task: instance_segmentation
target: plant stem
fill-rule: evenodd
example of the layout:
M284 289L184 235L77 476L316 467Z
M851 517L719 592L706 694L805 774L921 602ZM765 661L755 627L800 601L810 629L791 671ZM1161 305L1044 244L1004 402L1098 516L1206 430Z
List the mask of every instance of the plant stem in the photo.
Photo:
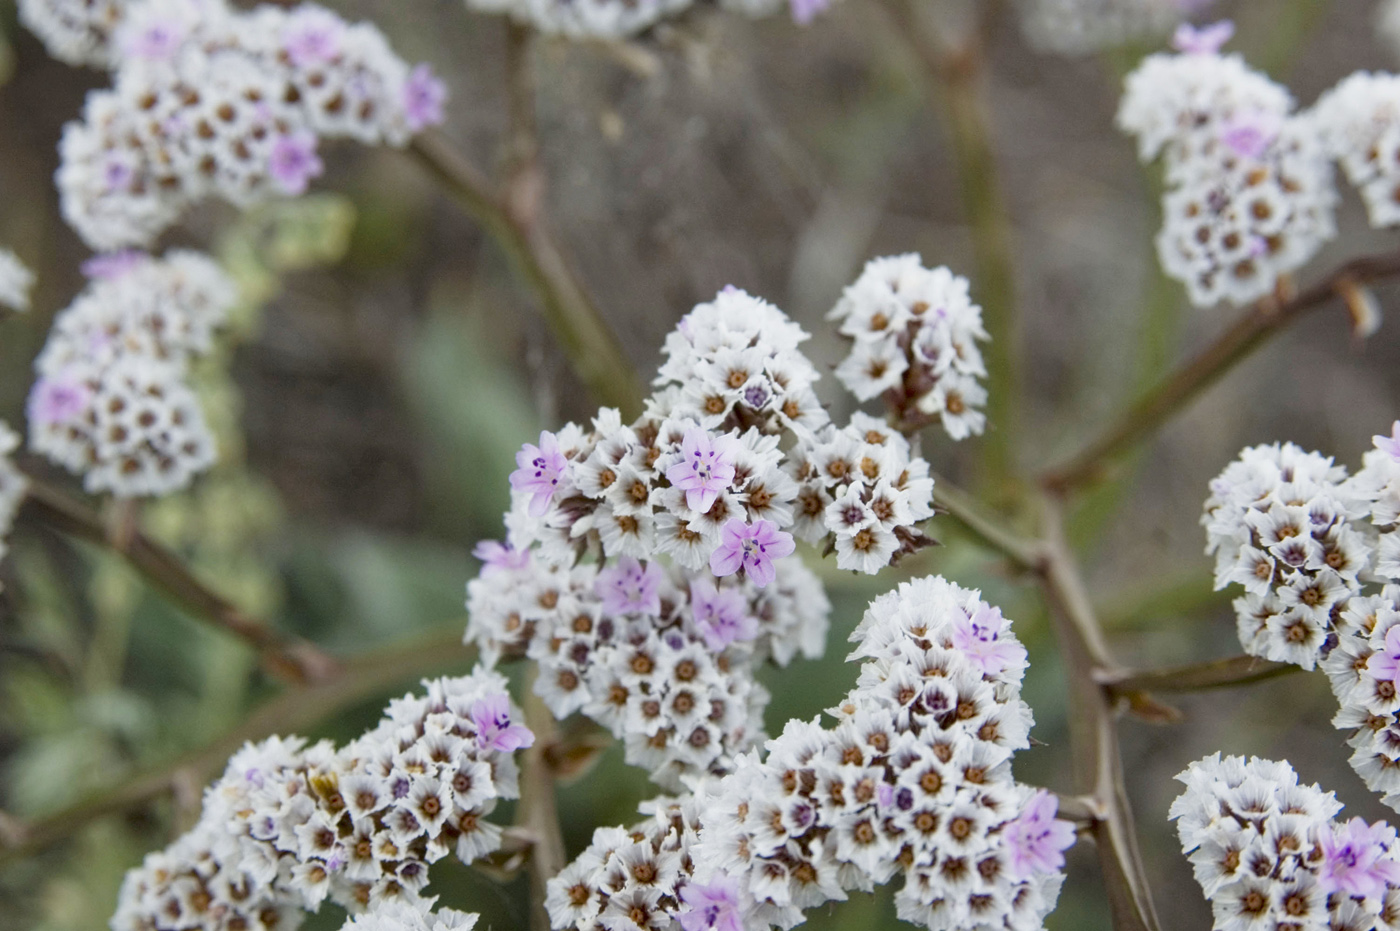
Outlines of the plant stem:
M109 522L81 502L31 476L21 515L59 530L68 535L111 549L123 558L152 585L192 615L236 636L256 650L265 669L275 677L296 684L311 684L333 680L341 672L338 661L304 639L277 630L248 615L198 580L178 556L147 536L136 525L125 526L120 533L112 533Z
M984 546L1005 556L1019 568L1026 570L1037 570L1043 562L1039 541L1019 537L1014 531L1004 527L993 517L984 516L981 507L970 494L956 487L942 477L936 477L933 494L935 505L957 522Z
M1154 691L1187 692L1245 685L1302 671L1300 667L1293 664L1268 661L1254 656L1242 655L1225 659L1149 670L1123 670L1100 676L1099 682L1114 694Z
M145 770L112 789L96 794L60 811L29 822L0 812L0 863L29 856L75 832L94 819L144 803L185 781L202 785L221 769L229 756L244 743L278 733L291 733L306 729L344 709L423 673L467 664L474 652L462 645L458 625L448 633L390 650L375 649L338 664L330 677L313 683L294 686L259 707L244 723L205 746Z
M550 931L550 921L544 907L548 881L565 868L567 860L557 808L554 774L550 764L550 754L557 738L557 729L551 712L533 690L535 671L532 667L525 689L523 702L527 724L535 735L535 743L521 755L521 798L517 824L529 832L532 840L532 849L529 864L531 894L530 931Z
M1134 404L1081 452L1040 476L1041 485L1058 495L1101 480L1112 462L1156 430L1239 362L1271 337L1311 311L1327 305L1342 287L1400 275L1400 253L1389 252L1348 261L1316 284L1279 304L1266 300L1245 313L1200 354L1171 373Z

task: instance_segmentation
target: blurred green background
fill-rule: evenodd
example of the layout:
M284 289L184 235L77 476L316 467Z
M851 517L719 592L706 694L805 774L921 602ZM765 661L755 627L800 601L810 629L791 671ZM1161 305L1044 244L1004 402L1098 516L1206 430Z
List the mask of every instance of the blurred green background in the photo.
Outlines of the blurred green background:
M202 578L242 607L339 654L380 657L384 671L316 703L282 702L245 647L173 610L116 559L26 522L15 529L0 596L0 810L36 819L214 744L154 799L90 821L60 842L0 859L0 931L104 928L123 871L191 823L200 791L253 709L273 703L251 726L347 739L374 721L384 700L426 675L469 668L459 641L472 543L499 535L514 450L540 428L593 410L500 254L403 153L332 145L314 197L241 215L212 204L191 215L169 242L209 248L239 278L247 301L198 381L221 437L222 463L190 492L145 509L145 527L187 556ZM916 57L879 2L846 0L810 28L701 14L638 41L629 54L551 41L538 49L540 123L552 221L631 359L649 375L664 335L691 306L731 282L774 301L815 333L807 351L823 370L843 353L821 316L869 256L908 251L967 273L974 258L946 133ZM1011 226L1024 358L1020 420L1010 441L1026 470L1068 453L1170 361L1205 343L1232 314L1194 310L1154 271L1155 181L1111 124L1121 75L1146 48L1071 60L1033 53L1004 16L988 49L986 101ZM1207 481L1245 445L1288 438L1352 464L1399 413L1400 337L1392 320L1364 347L1352 343L1341 312L1318 314L1264 349L1169 427L1135 462L1128 480L1089 501L1073 527L1116 650L1130 664L1159 665L1238 653L1228 602L1213 593L1197 520ZM1213 750L1283 757L1370 819L1386 815L1348 768L1331 696L1319 673L1179 701L1187 720L1170 728L1123 722L1124 752L1149 867L1168 930L1206 928L1210 916L1164 817L1182 767ZM40 273L33 312L0 322L0 416L19 425L32 362L52 317L77 293L84 250L59 217L51 181L60 129L104 76L54 63L0 1L0 238ZM1021 779L1067 789L1069 764L1063 676L1036 593L941 520L931 526L945 544L874 580L821 567L836 611L827 659L766 672L769 731L834 704L855 679L843 642L869 598L905 576L939 571L1001 604L1032 653L1026 691L1044 745L1017 758ZM468 13L458 0L331 1L346 16L376 19L405 58L430 60L452 89L446 132L480 165L496 163L504 121L502 23ZM1396 63L1374 34L1372 0L1241 0L1218 5L1239 22L1238 48L1288 82L1303 104L1350 71ZM561 794L571 855L598 825L631 822L650 788L613 752ZM483 913L482 928L523 928L527 890L443 861L431 887L449 904ZM1080 848L1051 930L1107 928L1093 854ZM1310 270L1395 244L1367 227L1354 195L1345 192L1338 237ZM813 912L810 926L829 931L897 925L887 892ZM939 472L976 486L977 439L957 447L930 433L923 450ZM329 906L308 927L336 928L341 917ZM1400 289L1378 288L1383 307L1400 305ZM825 399L849 407L824 380Z

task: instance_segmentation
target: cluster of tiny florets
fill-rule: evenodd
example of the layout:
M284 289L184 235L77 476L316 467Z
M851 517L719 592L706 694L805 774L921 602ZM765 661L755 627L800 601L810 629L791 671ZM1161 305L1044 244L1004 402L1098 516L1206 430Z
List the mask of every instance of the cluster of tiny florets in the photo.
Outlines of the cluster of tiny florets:
M1170 817L1177 820L1179 837L1207 899L1212 903L1216 931L1255 928L1343 929L1389 929L1400 920L1400 868L1395 831L1384 821L1369 825L1358 817L1340 825L1334 819L1343 806L1316 785L1300 785L1295 771L1286 762L1213 755L1194 763L1177 777L1187 787L1170 808Z
M893 407L908 416L916 412L939 422L954 441L982 432L986 421L981 409L988 395L979 380L987 374L977 342L988 340L979 307L970 301L968 281L945 268L926 269L917 253L871 260L854 283L848 287L828 317L839 322L839 332L853 341L851 352L835 371L838 378L860 401L886 395Z
M35 362L36 378L28 403L31 448L83 477L89 492L109 491L121 496L162 495L180 488L215 461L214 442L196 397L186 381L191 358L209 351L213 332L237 298L236 287L211 259L197 253L176 251L161 259L133 253L102 257L86 266L93 279L73 303L56 317L45 346Z
M244 14L218 0L141 0L126 7L108 50L117 68L112 88L91 93L82 120L64 128L57 179L65 218L92 247L103 249L147 245L194 201L216 195L242 207L277 195L299 195L323 168L316 151L318 138L348 137L367 143L404 144L413 133L442 119L443 87L423 66L413 69L396 56L376 26L347 23L328 10L309 4L287 9L267 4Z
M1378 227L1400 225L1400 78L1392 74L1359 72L1348 77L1320 98L1315 108L1319 127L1330 155L1338 162L1349 180L1358 190L1367 208L1371 224Z
M296 927L304 910L315 910L327 899L355 913L397 905L421 909L420 893L428 881L428 865L453 851L467 863L498 848L502 829L484 819L499 799L518 798L518 774L511 752L534 741L507 697L504 677L480 670L471 676L426 682L426 693L393 701L380 725L340 750L327 741L308 746L303 740L274 738L246 747L232 758L223 777L207 790L198 826L127 874L111 926L114 931L275 931Z
M0 248L0 306L18 312L26 311L29 307L29 293L34 281L34 275L14 253L8 249Z
M1227 22L1198 31L1185 28L1177 37L1178 54L1152 54L1128 78L1118 117L1119 127L1138 138L1140 155L1146 160L1161 155L1166 169L1163 226L1156 243L1164 271L1183 282L1193 302L1199 306L1252 301L1273 292L1279 277L1303 266L1336 231L1333 216L1336 199L1330 163L1312 112L1296 113L1287 90L1248 68L1238 55L1220 55L1217 48L1230 36Z
M388 903L371 912L366 912L351 916L339 931L472 931L478 920L478 915L448 908L434 909L435 897L429 897L410 903Z
M98 67L112 67L117 61L111 44L113 35L122 22L133 0L17 0L20 21L39 38L53 57L72 65L90 65Z
M549 909L555 929L613 928L608 916L640 907L653 928L673 917L686 931L794 926L805 910L903 875L905 884L896 897L901 917L933 928L1039 928L1059 889L1064 849L1074 841L1071 825L1056 819L1054 799L1014 783L1009 762L1013 751L1027 746L1031 715L1018 693L1026 656L999 613L970 592L936 577L908 583L874 602L852 638L861 644L850 658L863 660L858 685L837 709L835 727L795 721L767 745L767 756L744 755L729 775L695 784L696 815L671 803L673 827L652 831L600 830L589 849L551 884Z
M1359 592L1374 547L1358 525L1368 508L1347 480L1345 469L1328 458L1287 443L1248 448L1211 483L1202 521L1208 535L1207 553L1216 555L1215 583L1218 590L1237 583L1247 593L1234 601L1241 643L1247 653L1312 669L1330 643L1336 611Z
M1066 55L1083 55L1133 42L1165 35L1186 18L1210 5L1214 0L1020 0L1022 30L1031 44L1042 51Z
M468 7L485 13L505 14L546 34L557 34L576 39L628 37L646 31L664 20L684 14L697 4L696 0L466 0ZM830 5L831 0L718 0L718 6L728 11L756 18L771 16L788 8L795 23L806 24Z

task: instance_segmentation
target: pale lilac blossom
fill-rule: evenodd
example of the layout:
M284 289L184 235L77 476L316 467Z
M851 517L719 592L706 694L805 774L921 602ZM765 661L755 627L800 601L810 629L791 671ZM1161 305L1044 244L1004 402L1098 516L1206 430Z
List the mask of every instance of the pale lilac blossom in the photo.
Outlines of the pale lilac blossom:
M306 191L311 179L322 173L324 166L316 152L317 138L311 131L302 130L282 135L275 140L269 155L268 172L274 182L283 193L294 196L302 194Z
M511 487L530 494L529 514L533 517L540 517L546 512L559 485L568 467L568 461L559 449L557 437L552 433L542 430L538 446L526 443L516 456L517 470L510 474Z
M1262 110L1232 115L1221 127L1221 142L1237 156L1256 160L1262 158L1277 138L1281 127L1281 121L1278 115Z
M505 543L489 540L479 542L473 550L473 555L484 564L482 571L482 575L497 571L507 571L524 569L530 565L531 555L529 549L516 549L508 539Z
M762 589L776 576L773 561L792 554L796 547L791 535L778 529L774 523L760 519L750 525L736 518L728 520L720 530L720 544L712 554L710 561L711 571L717 576L724 577L743 569L748 579Z
M1400 463L1400 420L1395 420L1392 426L1392 432L1390 436L1380 435L1373 435L1372 441L1375 448L1385 453L1395 461Z
M1318 838L1325 858L1318 878L1325 892L1342 891L1350 895L1365 897L1378 896L1384 893L1388 884L1400 883L1400 863L1386 856L1395 838L1394 831L1383 821L1368 826L1364 819L1355 817L1341 827L1321 830Z
M806 25L813 21L818 14L825 11L830 5L831 0L790 0L790 9L793 21L800 25Z
M622 557L617 566L600 572L595 583L595 592L602 600L602 610L614 615L635 614L654 616L659 615L661 611L659 589L663 574L659 566L653 562L644 566L633 557Z
M332 61L340 53L345 24L341 19L328 11L314 8L306 8L297 11L290 19L283 32L283 49L297 68L309 68Z
M680 898L691 909L676 916L684 931L744 931L743 912L741 906L738 880L724 873L716 873L707 884L689 883L680 890Z
M126 43L126 53L132 57L149 61L164 61L173 57L179 50L187 38L187 32L181 25L173 21L157 21L148 24L130 36Z
M1065 862L1063 852L1075 843L1075 828L1070 822L1054 818L1058 808L1058 799L1045 790L1038 790L1018 817L1006 825L1003 835L1007 853L1007 866L1012 875L1026 880L1037 874L1048 874L1062 870Z
M699 427L690 427L685 433L681 447L682 459L667 470L666 476L672 485L686 492L686 506L692 510L703 513L710 509L719 495L727 489L735 474L734 464L739 443L728 435L714 437Z
M83 274L90 279L112 280L122 276L150 259L150 255L140 250L126 249L96 255L84 261L80 267Z
M27 408L27 414L31 423L46 425L66 423L82 415L91 403L94 393L83 380L61 375L39 378L32 389Z
M1215 55L1232 38L1235 28L1231 20L1223 20L1216 23L1197 28L1188 23L1182 23L1175 32L1171 41L1172 47L1179 52L1186 54L1205 55Z
M1400 687L1400 624L1392 627L1386 632L1383 651L1372 654L1367 661L1367 672L1374 678L1381 681L1390 681Z
M509 699L505 694L496 693L477 700L472 706L470 714L477 729L477 743L483 749L489 751L494 750L508 753L533 745L535 737L527 726L512 723Z
M745 600L739 592L733 589L720 589L706 580L696 579L691 584L691 608L697 626L710 649L718 651L737 641L750 641L758 634L758 621L748 612Z
M434 74L425 62L414 67L404 86L404 107L406 120L411 131L417 132L427 127L441 124L444 120L444 105L447 95L446 87Z
M987 675L996 676L1008 667L1025 661L1026 651L1019 643L1000 639L1006 622L999 608L979 603L976 612L970 617L962 610L954 614L951 638L954 647L960 650Z

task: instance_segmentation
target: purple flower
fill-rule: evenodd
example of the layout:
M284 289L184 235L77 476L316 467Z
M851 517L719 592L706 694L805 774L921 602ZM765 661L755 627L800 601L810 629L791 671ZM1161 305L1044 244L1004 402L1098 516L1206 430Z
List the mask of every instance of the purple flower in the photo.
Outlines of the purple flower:
M1367 661L1367 673L1377 680L1394 682L1400 688L1400 624L1392 627L1386 632L1383 651L1372 654Z
M686 492L686 505L693 511L704 513L712 507L719 494L727 489L735 474L734 464L739 444L735 439L726 435L713 437L705 430L693 426L687 429L681 444L682 459L667 470L666 476L672 485Z
M294 196L304 193L311 179L319 175L325 168L316 153L317 139L315 134L305 130L279 136L273 143L269 157L268 172L282 193Z
M517 470L510 474L510 483L513 489L527 492L532 495L528 510L531 517L540 517L546 512L558 487L568 468L568 461L559 449L556 435L542 430L538 446L526 443L516 455Z
M1393 829L1383 821L1368 826L1364 819L1356 817L1340 828L1322 829L1318 838L1324 854L1324 861L1319 874L1319 883L1325 893L1341 890L1349 895L1367 897L1383 894L1388 884L1400 883L1400 862L1385 857L1395 838Z
M127 158L116 154L108 154L102 168L102 173L105 190L111 192L124 188L129 184L135 173Z
M1176 51L1186 54L1209 55L1217 54L1221 48L1234 35L1234 23L1229 20L1224 20L1197 29L1188 23L1182 23L1176 30L1170 43Z
M1005 622L999 608L980 603L975 613L970 618L963 610L955 613L951 639L954 647L964 652L971 661L979 666L985 675L995 676L1008 667L1026 659L1026 651L1020 644L1000 639Z
M1026 880L1038 873L1052 873L1061 870L1064 865L1063 852L1075 843L1075 831L1072 823L1054 818L1058 808L1058 799L1045 790L1038 790L1018 817L1005 825L1002 834L1007 853L1008 871L1014 880Z
M519 570L528 567L531 560L530 549L517 550L508 540L503 543L489 540L479 541L473 550L473 555L483 563L482 576L493 572Z
M482 750L508 752L533 745L535 739L533 733L526 726L512 723L509 699L505 694L497 693L481 698L473 704L470 714L477 730L477 741Z
M115 280L149 260L149 255L139 250L128 249L96 255L83 262L80 268L84 275L93 280Z
M717 576L727 576L743 569L747 577L758 587L765 587L776 576L773 561L791 554L796 548L791 535L778 529L774 523L761 519L749 524L735 518L726 522L720 530L720 544L710 556L710 569Z
M826 10L830 5L831 0L790 0L790 10L794 22L800 25L807 25L820 13Z
M617 567L600 571L595 582L595 592L602 600L603 610L613 615L634 614L657 616L661 610L659 593L662 571L657 563L649 563L644 567L633 557L624 557L619 560Z
M188 37L183 24L167 20L156 20L129 34L125 43L125 51L129 56L150 61L162 61L172 59Z
M1396 462L1400 462L1400 419L1392 424L1392 432L1391 436L1374 435L1372 439L1375 448L1386 453Z
M403 102L407 124L412 132L418 132L428 126L439 125L444 121L444 105L447 95L446 86L434 75L427 63L421 63L412 70L403 88Z
M28 400L27 415L30 422L43 426L66 423L80 417L91 404L93 393L86 383L80 379L59 374L40 378L34 385Z
M1280 125L1277 115L1264 111L1254 111L1249 113L1237 114L1227 120L1221 130L1220 140L1236 155L1243 158L1258 159L1262 157L1278 136Z
M289 18L282 35L282 46L293 64L299 68L308 68L331 61L340 53L345 24L339 17L326 10L315 8L302 8Z
M735 641L750 641L758 634L758 624L756 619L748 613L744 598L734 589L719 589L708 581L697 579L691 583L691 608L697 627L711 650L720 651Z
M684 931L744 931L744 925L738 880L724 873L716 873L708 884L689 883L680 890L680 897L683 903L689 906L689 910L676 916Z

